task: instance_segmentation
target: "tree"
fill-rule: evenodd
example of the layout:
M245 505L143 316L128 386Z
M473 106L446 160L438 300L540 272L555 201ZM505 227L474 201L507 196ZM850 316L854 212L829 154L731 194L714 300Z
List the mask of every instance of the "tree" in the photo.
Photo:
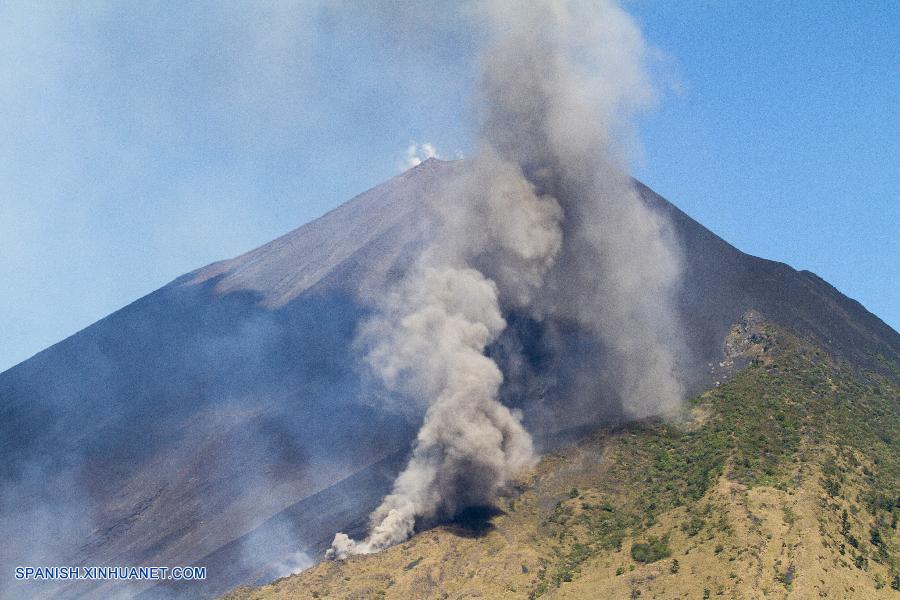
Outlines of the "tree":
M646 543L641 543L633 544L631 551L631 556L636 562L647 563L651 563L667 557L671 554L668 545L668 535L661 538L650 536Z
M879 529L876 527L872 527L870 531L870 543L876 546L881 546L883 542L882 543L882 538Z

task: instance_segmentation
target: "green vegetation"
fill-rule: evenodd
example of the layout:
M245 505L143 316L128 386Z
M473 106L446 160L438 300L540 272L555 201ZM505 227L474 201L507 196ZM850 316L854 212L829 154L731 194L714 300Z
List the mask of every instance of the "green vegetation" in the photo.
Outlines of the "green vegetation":
M632 545L631 550L631 555L634 560L641 563L651 563L669 557L671 553L668 545L669 539L667 535L660 539L650 535L646 543L637 543Z
M632 424L615 441L608 480L618 482L616 491L600 481L593 489L579 485L562 498L547 521L560 545L554 552L557 559L533 589L534 598L576 575L583 562L600 551L620 548L625 537L636 536L655 524L661 513L685 506L689 515L679 528L691 538L708 528L729 532L728 515L720 514L717 522L710 524L714 507L698 502L721 475L748 487L769 486L786 491L798 486L799 464L821 462L823 502L840 517L842 540L853 547L853 564L863 569L871 557L900 572L896 548L885 542L883 532L896 529L900 503L900 390L885 377L835 362L810 344L768 325L766 351L729 382L695 399L686 410L702 410L709 416L701 427L658 421ZM653 562L669 556L665 536L632 545L631 558L640 563ZM844 498L844 490L851 477L863 490L859 498ZM850 520L859 522L858 529L872 543L862 550ZM853 518L845 512L854 500L869 514ZM797 517L790 507L783 507L784 522L792 526ZM779 577L788 588L795 575L792 566ZM832 447L841 448L839 455L831 454ZM568 539L579 541L566 549ZM718 544L716 555L725 550Z
M689 521L682 523L681 528L688 536L693 537L700 533L705 525L705 520L699 516L693 515Z

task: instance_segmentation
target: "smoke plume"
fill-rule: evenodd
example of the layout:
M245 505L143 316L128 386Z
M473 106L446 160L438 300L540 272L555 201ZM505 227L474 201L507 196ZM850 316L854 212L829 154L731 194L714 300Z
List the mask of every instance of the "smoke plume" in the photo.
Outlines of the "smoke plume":
M449 201L435 205L439 226L414 267L377 304L376 316L362 328L367 363L388 389L418 402L425 415L409 463L379 507L371 514L369 536L359 542L337 533L329 557L376 552L410 537L416 525L451 516L468 506L488 503L517 473L535 462L532 442L518 415L497 400L504 373L484 352L506 328L503 308L524 312L534 318L570 322L591 333L608 354L607 367L615 370L625 410L636 417L663 411L677 403L681 390L673 373L675 356L671 345L676 325L671 299L679 273L678 252L664 221L641 202L623 165L630 115L653 99L643 68L646 46L634 22L613 2L557 2L549 0L521 3L499 1L479 4L469 12L487 32L487 45L481 50L475 100L479 125L479 152Z
M481 83L478 87L481 128L503 159L519 164L538 192L556 197L565 215L563 249L534 310L534 315L576 323L581 330L591 332L603 347L604 361L625 413L634 418L668 411L678 403L683 389L674 374L680 340L674 298L681 271L680 252L668 220L645 205L627 174L624 159L632 114L650 105L654 96L643 66L649 51L634 21L614 2L546 2L530 3L527 11L515 3L499 2L487 5L486 16L494 25L496 41L484 55Z
M335 557L374 552L406 539L412 532L417 519L431 520L448 516L467 506L487 503L518 472L535 462L531 440L521 423L520 417L497 400L503 377L498 365L483 353L507 325L501 313L498 283L471 266L475 258L491 256L508 270L497 281L509 280L519 302L527 302L560 249L559 206L553 198L537 196L516 165L503 162L487 147L455 194L460 202L443 208L437 234L414 268L380 304L378 315L363 328L362 337L371 342L366 361L387 387L419 401L426 414L410 462L398 478L392 491L371 516L371 532L367 539L356 543L344 534L336 535L331 553Z

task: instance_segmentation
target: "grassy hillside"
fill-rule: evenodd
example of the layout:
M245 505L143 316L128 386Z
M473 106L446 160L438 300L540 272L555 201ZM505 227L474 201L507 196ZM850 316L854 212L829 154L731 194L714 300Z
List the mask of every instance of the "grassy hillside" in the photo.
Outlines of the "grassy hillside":
M717 388L697 397L674 418L598 432L568 450L548 456L491 510L471 511L456 522L419 533L413 539L379 554L323 564L265 587L236 589L230 599L311 598L877 598L900 597L900 395L898 365L882 360L892 377L857 370L753 315L734 328L727 342L728 363L749 364Z

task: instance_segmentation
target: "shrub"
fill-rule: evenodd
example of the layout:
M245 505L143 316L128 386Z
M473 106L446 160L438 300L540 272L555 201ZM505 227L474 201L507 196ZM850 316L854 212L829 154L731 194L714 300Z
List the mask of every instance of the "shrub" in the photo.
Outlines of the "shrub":
M872 545L878 546L882 546L882 538L880 532L877 528L873 527L870 531L870 541Z
M700 516L694 516L688 521L682 523L681 528L688 536L692 537L698 534L703 528L706 522Z
M641 563L651 563L669 557L671 553L668 544L668 537L658 538L651 536L646 543L641 543L633 544L631 550L631 555L634 560Z
M776 580L778 581L787 588L790 589L793 582L795 578L796 574L795 566L792 563L788 568L784 574L780 574L776 576Z

